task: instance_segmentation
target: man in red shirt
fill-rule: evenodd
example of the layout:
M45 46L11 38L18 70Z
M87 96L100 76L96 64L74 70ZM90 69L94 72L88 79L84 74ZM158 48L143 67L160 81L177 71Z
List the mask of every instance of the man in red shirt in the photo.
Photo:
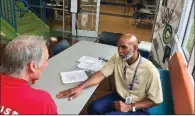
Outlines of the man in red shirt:
M33 81L38 80L40 79L40 75L43 71L44 69L47 65L48 57L49 57L47 48L46 43L42 38L43 37L36 36L32 36L22 35L24 36L20 36L9 43L8 44L5 49L3 62L2 67L2 74L0 75L1 93L0 110L0 114L6 114L10 115L15 114L57 114L57 108L55 103L51 96L48 92L41 90L32 88L30 85Z

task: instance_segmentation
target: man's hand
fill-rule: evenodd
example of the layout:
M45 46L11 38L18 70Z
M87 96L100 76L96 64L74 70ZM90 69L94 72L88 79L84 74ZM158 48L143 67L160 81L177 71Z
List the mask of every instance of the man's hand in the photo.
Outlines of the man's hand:
M132 107L130 104L125 104L124 102L120 101L115 101L114 103L113 101L115 109L120 112L127 112L131 111Z
M71 89L65 90L64 90L60 92L55 96L59 99L60 99L64 98L69 97L69 100L71 100L75 98L79 95L80 95L80 94L82 90L82 88L78 87L76 87Z

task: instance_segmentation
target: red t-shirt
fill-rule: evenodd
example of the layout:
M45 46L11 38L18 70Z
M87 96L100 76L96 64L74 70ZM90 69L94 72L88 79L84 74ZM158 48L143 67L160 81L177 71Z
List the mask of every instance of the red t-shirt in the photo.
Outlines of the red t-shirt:
M1 81L0 79L1 93L0 110L0 114L43 114L57 114L57 108L55 103L51 96L48 92L41 90L32 88L26 81L18 78L12 77L5 75L0 75Z

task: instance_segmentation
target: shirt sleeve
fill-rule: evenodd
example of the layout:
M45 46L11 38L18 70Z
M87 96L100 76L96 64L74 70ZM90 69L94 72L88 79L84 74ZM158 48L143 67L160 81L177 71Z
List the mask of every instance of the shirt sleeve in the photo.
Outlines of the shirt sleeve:
M44 114L51 115L57 115L58 114L57 109L57 107L54 101L49 93L48 94L48 98L45 109L44 112L45 110Z
M112 76L112 74L114 71L115 64L116 58L116 54L110 58L107 62L100 70L104 75L105 77L109 77L111 74Z
M155 68L153 68L151 73L150 76L149 80L146 86L146 91L149 99L150 99L155 103L157 104L162 103L163 99L162 88L161 84L160 77L158 70Z
M49 110L48 114L55 115L59 114L57 112L57 107L53 99L52 100L50 104L49 103L48 112Z

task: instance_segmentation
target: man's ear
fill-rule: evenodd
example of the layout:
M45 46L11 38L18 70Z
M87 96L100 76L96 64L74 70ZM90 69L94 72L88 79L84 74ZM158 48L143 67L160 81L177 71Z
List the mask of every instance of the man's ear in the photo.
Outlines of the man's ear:
M30 70L30 71L35 72L35 70L37 67L37 65L35 61L31 61L29 64L30 68L29 66Z
M133 51L137 51L138 47L139 46L133 45Z

